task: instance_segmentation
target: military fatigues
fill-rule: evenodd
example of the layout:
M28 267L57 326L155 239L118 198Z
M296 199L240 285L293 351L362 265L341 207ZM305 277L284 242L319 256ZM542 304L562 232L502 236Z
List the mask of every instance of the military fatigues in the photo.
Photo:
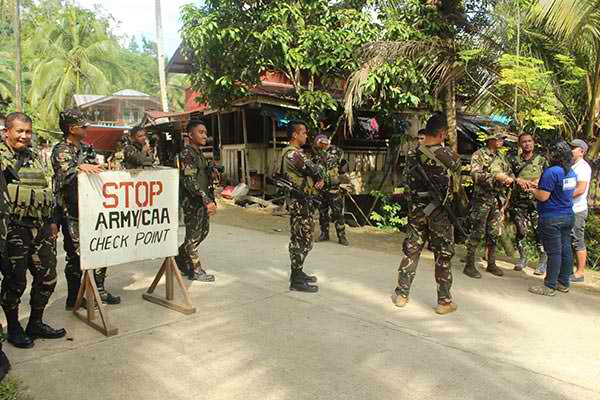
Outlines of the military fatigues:
M65 138L53 147L51 159L54 174L53 189L56 203L60 211L60 224L64 239L64 249L66 253L66 259L65 274L68 286L68 292L67 305L74 304L80 286L82 275L80 261L77 178L79 164L96 164L96 153L92 147L82 142L79 146ZM105 296L107 292L105 288L106 268L94 270L96 284L101 295Z
M154 158L153 154L144 150L142 145L137 143L132 143L126 146L123 151L123 167L126 169L137 169L147 167L152 167L154 162Z
M5 311L18 308L21 297L27 286L26 274L29 269L33 277L30 301L32 310L44 310L56 286L56 242L52 235L50 224L55 223L54 204L52 193L45 176L44 169L40 159L29 148L17 153L5 143L0 143L0 159L7 182L10 199L13 204L6 243L6 257L2 265L3 280L0 294L2 306Z
M428 184L416 170L415 165L420 164L433 183L437 186L446 203L451 202L453 189L460 172L461 165L459 156L450 148L439 145L427 146L440 162L433 160L421 151L419 147L415 150L409 152L405 172L405 179L409 188L409 212L408 216L409 226L408 232L403 244L403 256L398 271L398 280L395 294L407 299L416 271L421 252L427 241L435 256L435 277L437 284L437 292L438 304L448 304L452 302L452 297L450 291L452 283L451 260L454 254L454 227L447 213L441 206L440 202L432 197Z
M474 186L474 192L470 214L470 221L471 231L466 244L467 248L467 260L474 260L475 251L485 236L488 255L488 266L495 266L496 246L501 233L502 214L510 189L496 180L496 175L502 173L514 177L509 163L504 155L498 151L494 153L485 147L473 153L471 160L471 175Z
M201 150L191 145L186 145L180 156L180 202L184 215L184 220L186 229L184 242L180 245L177 260L178 267L189 275L195 272L203 274L198 248L201 242L209 235L209 218L207 206L215 201L211 188L210 175L208 168L208 163Z
M330 213L335 225L336 232L339 238L345 237L344 202L344 197L340 187L339 172L343 158L343 154L342 150L334 146L330 146L327 150L316 149L313 161L320 167L325 183L323 188L319 194L320 199L319 210L319 221L322 236L329 237Z
M509 209L511 218L516 228L516 238L517 248L522 258L526 259L524 242L530 229L533 231L536 245L540 254L544 253L538 231L538 215L535 198L532 193L524 190L517 184L511 196L511 205ZM537 182L541 176L544 169L547 165L546 159L541 155L537 154L533 154L529 160L525 160L521 155L515 155L509 159L515 177L534 182Z
M292 145L290 145L283 149L282 156L282 165L281 172L293 183L295 187L303 192L307 197L301 199L297 198L289 198L290 224L290 242L288 247L292 272L297 271L302 271L303 266L308 253L312 250L314 225L313 214L314 210L310 197L317 194L313 184L321 178L316 166L306 156L301 149Z
M7 235L9 216L12 207L8 195L6 183L4 176L3 171L0 171L0 263L3 263L5 258L5 247ZM2 349L2 344L0 339L0 381L1 381L10 368L10 363ZM0 326L0 332L2 329L1 324Z

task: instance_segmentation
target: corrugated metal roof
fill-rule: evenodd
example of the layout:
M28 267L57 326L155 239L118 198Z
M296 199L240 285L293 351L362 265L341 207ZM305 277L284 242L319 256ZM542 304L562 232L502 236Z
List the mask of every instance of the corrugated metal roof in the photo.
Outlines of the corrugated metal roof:
M84 104L86 104L102 98L106 96L98 95L91 95L79 94L75 94L74 97L75 105L78 107Z
M150 97L148 94L134 90L128 89L124 89L113 94L112 96L133 97Z

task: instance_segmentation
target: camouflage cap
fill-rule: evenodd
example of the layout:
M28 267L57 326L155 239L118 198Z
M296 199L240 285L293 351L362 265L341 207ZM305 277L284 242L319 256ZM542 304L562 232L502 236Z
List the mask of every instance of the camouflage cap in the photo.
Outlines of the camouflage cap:
M320 134L315 137L315 143L318 144L328 144L330 143L330 139L325 135L324 134Z
M506 131L505 128L499 126L495 126L489 129L488 129L485 135L485 140L500 139L504 139L508 136Z
M76 109L67 109L59 113L59 122L62 126L62 124L72 124L84 127L90 125L89 121L81 111Z

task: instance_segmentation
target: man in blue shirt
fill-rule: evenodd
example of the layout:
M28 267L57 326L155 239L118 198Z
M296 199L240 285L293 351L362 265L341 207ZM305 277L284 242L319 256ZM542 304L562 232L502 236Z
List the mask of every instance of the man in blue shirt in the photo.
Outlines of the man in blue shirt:
M548 256L547 270L543 286L533 286L529 288L529 292L540 295L554 296L557 290L564 293L569 291L570 277L573 261L570 235L574 223L573 202L573 194L577 185L576 173L571 169L571 150L567 142L558 142L551 151L550 158L550 167L545 170L541 177L537 188L530 189L538 202L537 206L540 219L539 225L540 235L544 248Z

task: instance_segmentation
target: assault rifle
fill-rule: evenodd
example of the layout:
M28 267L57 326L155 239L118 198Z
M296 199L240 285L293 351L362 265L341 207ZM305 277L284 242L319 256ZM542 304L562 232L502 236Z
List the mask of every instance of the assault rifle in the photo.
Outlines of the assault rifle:
M417 158L417 162L414 167L423 180L424 180L429 188L430 196L434 199L432 200L439 203L439 204L447 214L450 220L458 230L460 234L464 237L469 237L462 225L451 206L444 202L444 198L442 197L439 189L437 185L433 183L423 168L418 157Z
M266 178L266 182L282 190L292 198L303 200L307 200L315 203L318 205L321 201L315 196L307 196L303 191L298 188L287 178L281 175L274 175L273 177L269 176Z

